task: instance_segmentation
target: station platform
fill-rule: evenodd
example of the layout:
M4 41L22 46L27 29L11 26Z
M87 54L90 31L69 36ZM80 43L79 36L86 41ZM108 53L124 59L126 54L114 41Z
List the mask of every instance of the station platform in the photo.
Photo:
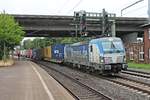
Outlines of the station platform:
M30 61L16 61L14 65L10 67L0 67L0 100L75 100L67 90L63 87L55 80L45 71L36 64Z

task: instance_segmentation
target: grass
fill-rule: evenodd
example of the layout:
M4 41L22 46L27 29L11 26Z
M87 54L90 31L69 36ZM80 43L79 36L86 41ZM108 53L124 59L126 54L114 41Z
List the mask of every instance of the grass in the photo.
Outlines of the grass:
M150 64L139 64L131 62L129 63L128 64L129 68L133 68L142 69L150 70Z

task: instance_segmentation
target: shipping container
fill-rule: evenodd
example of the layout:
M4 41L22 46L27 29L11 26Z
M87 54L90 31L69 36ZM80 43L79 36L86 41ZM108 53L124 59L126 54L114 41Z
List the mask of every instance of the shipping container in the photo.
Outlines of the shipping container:
M55 44L57 45L52 45L52 57L51 61L58 62L59 63L63 62L64 58L64 49L65 45L63 44Z
M26 55L26 50L20 50L20 55L23 57L27 56Z
M28 49L27 51L26 49L26 57L28 58L32 58L32 49Z
M42 60L43 56L42 49L38 48L39 49L33 49L32 52L32 58L36 60Z
M32 59L36 59L36 49L33 49L32 52Z
M51 53L51 46L47 46L49 47L46 47L43 49L44 53L44 60L46 60L50 61L52 56Z
M79 43L77 44L69 45L65 46L65 61L73 63L80 63L82 65L86 65L87 63L88 62L89 62L88 54L89 56L88 52L89 54L88 50L89 46L88 48L88 43Z

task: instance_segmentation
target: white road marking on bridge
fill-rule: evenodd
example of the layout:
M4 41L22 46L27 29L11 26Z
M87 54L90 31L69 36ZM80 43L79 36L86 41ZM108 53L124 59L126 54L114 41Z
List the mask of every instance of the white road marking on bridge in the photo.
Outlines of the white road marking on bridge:
M34 66L33 63L32 65L30 61L30 65L31 65L33 69L36 73L40 80L46 92L47 93L50 100L54 100L54 98L50 91L49 90L46 84L40 74Z

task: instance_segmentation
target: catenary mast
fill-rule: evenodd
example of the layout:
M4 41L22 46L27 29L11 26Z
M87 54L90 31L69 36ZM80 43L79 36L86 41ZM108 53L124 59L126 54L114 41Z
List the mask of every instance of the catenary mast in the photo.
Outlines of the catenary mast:
M150 0L148 0L148 12L149 22L150 24Z

